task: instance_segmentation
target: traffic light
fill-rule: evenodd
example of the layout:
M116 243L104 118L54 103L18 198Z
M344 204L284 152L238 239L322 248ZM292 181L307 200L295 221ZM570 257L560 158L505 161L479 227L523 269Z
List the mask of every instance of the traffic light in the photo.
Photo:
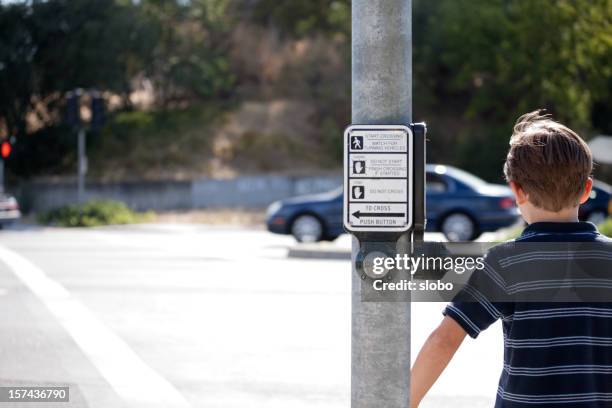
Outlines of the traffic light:
M66 123L71 126L75 128L80 126L81 122L80 111L80 97L78 93L74 92L70 92L66 98L65 115Z
M91 104L91 110L92 114L91 119L91 126L92 130L98 130L102 126L104 122L105 110L105 103L104 99L100 96L97 95L92 97Z
M4 141L0 146L0 154L3 159L7 159L10 155L12 150L11 144L7 141Z

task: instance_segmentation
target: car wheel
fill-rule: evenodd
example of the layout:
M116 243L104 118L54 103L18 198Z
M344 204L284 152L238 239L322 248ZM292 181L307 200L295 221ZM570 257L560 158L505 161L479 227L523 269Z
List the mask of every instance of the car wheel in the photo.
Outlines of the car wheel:
M292 234L298 242L317 242L321 240L323 236L323 226L320 220L316 216L304 214L299 216L293 221L291 229Z
M441 231L450 242L469 241L474 239L477 235L477 228L475 222L467 214L461 213L452 213L445 217L441 225Z
M590 222L596 225L598 225L602 223L606 220L607 216L607 214L603 211L599 210L595 210L590 213L587 218L586 221Z

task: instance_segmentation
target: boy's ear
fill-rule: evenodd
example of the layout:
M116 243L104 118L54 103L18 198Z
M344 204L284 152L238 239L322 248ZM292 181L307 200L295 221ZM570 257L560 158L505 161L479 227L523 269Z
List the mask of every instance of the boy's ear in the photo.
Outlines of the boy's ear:
M593 184L593 180L590 176L586 181L584 190L579 200L580 204L584 203L589 199Z
M527 195L520 185L513 181L509 182L510 187L514 194L517 205L521 205L527 202L528 200Z

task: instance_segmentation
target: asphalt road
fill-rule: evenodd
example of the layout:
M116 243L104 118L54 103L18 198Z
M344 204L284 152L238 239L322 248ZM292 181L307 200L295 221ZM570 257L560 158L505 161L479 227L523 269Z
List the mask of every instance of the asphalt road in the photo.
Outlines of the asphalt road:
M294 245L292 238L273 235L261 230L195 225L154 224L90 229L29 229L1 231L0 239L0 386L70 386L70 403L42 404L28 403L28 407L257 407L350 407L350 268L347 260L288 258L288 249ZM422 407L491 407L501 364L501 334L496 326L481 335L477 342L469 339ZM413 350L417 350L440 318L441 304L413 304ZM347 236L332 245L343 250L350 244ZM0 402L0 407L25 405Z

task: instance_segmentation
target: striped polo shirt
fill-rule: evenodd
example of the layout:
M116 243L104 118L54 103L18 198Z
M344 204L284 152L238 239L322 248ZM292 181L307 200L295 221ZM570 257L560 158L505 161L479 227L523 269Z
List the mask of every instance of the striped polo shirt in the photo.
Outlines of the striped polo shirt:
M612 407L612 303L594 302L559 302L555 303L510 301L501 303L490 299L468 284L454 301L447 305L443 313L456 321L473 339L498 319L502 320L504 340L504 364L497 392L495 408L543 407L552 408L567 407L591 408ZM529 225L513 243L546 242L583 242L606 243L604 252L597 253L599 269L609 273L612 280L612 251L608 251L611 240L599 233L593 224L585 222L555 223L540 222ZM502 286L503 277L498 272L503 269L504 260L522 255L509 253L502 243L499 250L496 246L487 254L485 270L480 275L492 286ZM549 253L527 260L536 272L541 264L543 270L555 257Z

